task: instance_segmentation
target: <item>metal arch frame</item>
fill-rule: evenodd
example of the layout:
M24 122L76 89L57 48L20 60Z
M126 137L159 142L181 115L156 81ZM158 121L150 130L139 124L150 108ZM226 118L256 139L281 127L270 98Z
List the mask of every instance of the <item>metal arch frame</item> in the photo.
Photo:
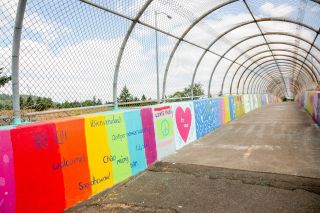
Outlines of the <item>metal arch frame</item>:
M307 54L308 55L306 55L304 60L306 60L309 54L310 54L313 47L313 45L311 45L309 50ZM314 44L320 32L320 28L319 28L317 33L315 37L314 38L313 42L312 43ZM300 71L299 74L298 73L297 78L299 77ZM301 70L301 67L300 68Z
M272 56L275 62L278 67L278 72L280 73L282 80L284 84L284 89L287 94L288 97L288 88L283 76L283 75L279 67L275 58L275 55L270 46L267 39L266 38L263 34L263 32L259 24L256 19L256 18L253 14L253 13L250 8L246 0L243 0L243 2L247 8L247 9L249 12L261 34L268 48L269 49Z
M254 85L255 87L254 86L253 88L253 84L247 85L252 87L250 87L251 90L251 93L260 93L261 90L260 86L261 88L262 83L267 82L269 83L273 81L268 80L270 81L267 81L262 78L259 78L259 84ZM282 68L287 72L288 69L294 65L290 66L286 66L281 64L282 65L278 65ZM268 74L274 78L278 78L279 76L275 74L274 74L271 72L269 72L270 70L267 71L270 73ZM247 92L245 93L249 94L249 88L248 86L247 88ZM305 80L307 79L303 78L303 82L307 81ZM271 67L273 68L268 68L270 69L275 68L275 66ZM304 73L303 77L307 76ZM262 76L265 77L264 74L265 74L264 72Z
M291 86L293 86L297 92L298 90L299 92L299 85L296 83L289 82ZM266 89L267 92L269 88L272 87L276 87L279 85L268 84L264 84L264 86Z
M281 59L283 60L279 60L278 63L278 64L293 65L293 66L297 64L298 64L297 61L286 59ZM260 82L260 78L259 80L256 76L253 76L253 80L254 78L252 85L255 85L255 90L257 90L257 88ZM274 65L274 63L271 63L266 65L263 67L271 66L269 65ZM274 62L271 60L267 61L270 62ZM304 69L306 69L305 67Z
M265 35L274 35L287 36L296 38L303 41L312 46L312 43L307 40L295 35L290 34L286 33L274 32L269 32L264 34ZM249 49L241 53L230 65L227 70L223 79L222 88L221 86L221 90L223 93L224 84L226 77L229 72L231 68L237 60L245 54L255 48L251 48L253 49ZM261 34L257 34L254 36L247 37L248 39L243 41L246 41L253 38L261 36ZM293 43L285 42L279 42L279 44L286 44L288 45ZM320 53L320 48L319 48L315 45L314 44L315 49L319 51ZM231 90L231 88L229 88L230 94L232 93ZM233 77L234 80L234 76L238 73L235 73ZM270 42L270 44L274 43L275 42ZM297 47L295 44L294 47ZM300 49L302 49L301 47Z
M123 40L118 54L116 63L115 68L113 82L113 101L115 105L115 109L119 108L118 107L117 97L117 93L118 77L123 54L128 40L134 28L138 22L140 18L143 14L144 12L152 2L154 0L147 0L135 17L132 21L125 36Z
M301 65L297 62L297 60L293 60L287 58L283 59L277 59L278 63L283 64L294 64ZM266 63L268 63L270 64L268 64L263 67L271 66L269 65L274 65L274 63L270 63L269 62L273 62L272 58L271 60L266 61L260 64L262 65ZM309 75L310 76L311 76L309 72L307 71L311 69L310 68L308 65L304 65L307 66L302 69L306 70ZM254 84L256 79L257 79L256 74L254 77L253 75L254 81L252 84ZM296 59L297 58L291 57L292 58ZM237 87L237 93L238 91L239 87L238 89ZM298 60L300 62L302 61L300 60ZM311 79L313 79L312 76ZM240 78L239 81L241 80Z
M269 89L270 93L276 94L274 93L276 93L278 97L280 97L286 94L282 92L279 86L280 85L274 85L270 84L266 86L268 87L268 88L267 92ZM295 88L297 91L297 87L294 83L293 85L292 82L289 82L289 84ZM272 90L270 90L270 88L275 88ZM274 92L277 91L278 88L279 90L279 92Z
M300 59L297 58L290 55L276 54L274 55L277 56L282 56L292 58L295 60L297 60L303 63ZM237 93L238 93L240 82L243 76L246 71L246 69L241 75L239 79L238 80L237 89ZM256 62L269 57L273 57L269 55L270 56L265 56L258 59L252 63L251 63L249 67L251 67L255 62L256 64ZM258 66L256 66L247 76L243 84L243 86L244 86L248 78L251 74ZM265 63L272 61L275 61L273 60L270 60L266 61L259 65L260 66ZM310 69L309 64L308 66L305 62L304 65L308 67L311 71L313 69ZM278 60L280 59L275 59ZM317 71L319 72L318 69ZM257 74L256 71L255 73ZM316 77L315 79L317 79Z
M304 27L313 31L315 31L313 28L303 23L300 23L293 20L282 18L274 18L270 17L272 18L262 18L258 19L255 21L250 21L244 22L226 31L216 38L215 41L212 42L208 48L205 48L205 52L208 52L212 45L219 40L224 36L230 32L238 28L242 27L246 25L252 24L256 22L275 21L285 22L299 25ZM171 52L170 56L167 63L166 68L164 75L163 84L163 92L162 96L163 98L165 97L166 85L167 77L170 65L173 57L180 42L177 42L175 46ZM185 38L185 36L197 23L201 21L201 19L199 20L198 18L198 22L193 24L193 25L189 27L187 31L183 34ZM212 10L212 11L207 13L206 15L202 16L202 20L204 18L211 13L215 11L216 10ZM236 1L232 1L231 3L235 2ZM220 7L218 9L222 7L220 5ZM220 56L217 54L216 54L216 55ZM196 75L196 73L193 74ZM210 93L209 90L208 93ZM182 38L181 41L183 38L182 36Z
M165 93L167 76L170 65L174 55L181 42L185 37L193 28L195 26L206 17L215 11L223 7L232 3L240 1L241 0L234 0L220 4L213 8L208 11L201 16L192 23L183 33L180 38L176 43L174 47L171 52L166 65L163 82L162 93L162 98L164 101L165 97Z
M242 63L245 63L247 62L256 56L258 56L260 54L265 53L270 51L262 51L260 52L259 52L254 55L253 55L249 58ZM229 92L231 95L232 91L232 87L234 79L237 74L239 70L238 68L236 72L233 76L230 86L229 90L230 90ZM292 50L276 49L272 49L275 51L281 51L294 53L296 52L290 51ZM276 43L292 46L294 46L297 47L295 45L291 45L291 43L285 44L286 43L272 42L269 44L276 44ZM307 51L302 48L296 47L298 48L302 50ZM319 64L319 61L312 55L316 60ZM224 81L226 76L226 74L224 77ZM255 47L251 49L249 50L251 50L255 48ZM223 84L221 88L223 89ZM225 83L225 81L222 82ZM263 46L262 44L261 46ZM221 91L223 91L222 89Z
M293 88L294 86L294 89L293 93L296 94L300 89L301 88L299 84L295 83L291 83L295 81L289 81L289 83ZM264 84L262 86L264 87L264 91L266 91L263 93L268 93L268 89L269 91L271 86L269 85L272 85L272 87L276 87L278 85L274 84L269 84L264 82Z
M255 78L253 83L252 84L253 86L251 87L251 91L257 91L259 90L259 86L264 83L259 79ZM294 80L294 81L299 83L299 84L303 85L307 85L307 81L310 81L310 77L309 79L307 74L306 76L306 72L305 74L304 72L302 76L305 76L303 77L298 78L302 80ZM297 64L292 63L288 65L292 65L290 66L288 66L288 68L285 69L289 69L289 67L294 67ZM284 64L279 62L279 65L280 63L282 67L285 66L281 64ZM302 82L300 81L304 81L306 83L302 84ZM296 69L295 68L294 73L296 73ZM272 65L274 65L273 63ZM270 71L269 69L268 71Z
M272 94L274 90L278 88L279 88L279 91L278 96L280 96L282 94L284 95L285 93L281 93L281 89L280 89L281 87L279 85L275 84L266 84L263 86L267 89L265 89L266 93L268 93L270 91ZM298 90L299 87L295 84L291 82L288 83L296 89L294 90ZM273 90L270 88L274 88Z
M284 59L278 59L276 60L281 61L277 63L286 64L291 64L302 65L298 63L298 61L301 62L301 60L293 60L286 58ZM304 70L308 73L312 80L313 78L314 82L315 80L310 73L311 69L309 66L310 65L305 64L306 67L303 67ZM268 62L272 62L272 60L267 60L269 61L266 61L262 63L261 64L261 65L267 63L268 63L270 64L265 65L264 68L269 66L274 64ZM291 56L290 58L292 58ZM296 59L295 57L294 59Z
M285 70L285 71L289 69L296 73L295 71L298 71L298 68L294 67L297 65L293 63L286 64L280 63L278 61L279 66ZM258 91L258 82L260 83L260 81L256 82L255 80L252 84L251 83L253 77L252 77L249 82L248 85L251 85L251 91L252 94L254 91ZM306 73L303 72L303 78L301 78L304 84L307 84L307 80L310 80L310 78L306 78L311 76L307 76ZM276 66L271 66L265 69L267 70L264 71L268 72ZM247 93L249 93L249 87L247 87ZM268 64L271 65L275 65L273 64ZM256 78L255 79L256 81ZM254 84L255 83L257 84Z
M21 122L20 98L19 89L19 69L20 49L21 37L24 17L27 1L28 0L19 0L15 19L14 32L13 38L12 53L11 65L12 79L12 95L13 117L13 124L20 124Z
M299 54L294 52L295 51L280 49L274 49L272 50L277 52L279 51L284 52L288 52L293 53L297 55L298 55L303 58L303 56ZM270 52L268 51L262 51L256 54L251 57L250 58L251 61L252 59L253 58L267 52ZM317 75L315 75L315 72L314 74L312 69L311 72L317 80ZM269 56L265 56L264 58L271 57ZM254 70L258 67L261 65L258 65ZM245 69L243 73L247 71ZM246 59L246 62L250 60L248 59L247 61ZM312 64L309 60L308 62ZM319 61L316 58L317 62ZM305 61L302 63L305 64ZM251 63L250 67L252 65ZM310 72L309 75L311 75ZM230 83L233 84L233 82ZM265 69L264 67L263 69ZM257 73L256 71L255 73ZM230 87L232 87L231 85ZM250 84L250 81L249 82Z
M217 38L213 41L207 49L210 49L213 44L219 40L227 34L234 30L247 25L252 24L256 22L260 22L273 21L285 22L294 24L299 25L308 29L315 32L315 33L318 31L313 28L305 24L288 19L280 18L260 18L262 19L258 19L255 21L250 21L242 23L228 30L223 33ZM208 88L208 94L209 96L211 84L212 78L214 72L211 74L209 83ZM196 69L193 75L195 76L197 72L197 69ZM202 60L203 57L199 59L200 60ZM200 64L201 62L202 61L198 62ZM195 79L195 77L192 78Z
M283 67L294 67L298 65L301 65L297 63L294 63L294 62L290 60L291 61L280 61L279 59L278 64L279 64ZM251 85L251 86L251 90L252 92L254 87L256 91L257 89L257 84L258 86L257 80L259 83L259 79L257 77L253 76L250 80L249 85ZM270 64L272 68L273 64L274 66L274 63L271 63L263 67L267 68L266 69L270 68ZM306 73L304 72L303 73L306 77ZM308 74L309 78L307 78L312 80ZM252 79L253 80L252 85L251 83ZM302 69L306 69L305 67Z
M232 91L233 86L233 82L237 73L240 68L239 66L238 69L237 69L235 74L233 76L230 87L230 91ZM239 80L241 79L243 75L246 71L245 69L240 76ZM264 63L260 64L253 69L253 71L258 67L262 65ZM249 67L255 63L258 61L254 61L255 62L251 63ZM259 62L259 60L267 57L269 57L271 56L268 56L258 59ZM243 62L243 64L247 62L249 60L247 60ZM238 85L237 90L238 92L238 89L239 85ZM270 60L268 62L272 61L274 60Z
M296 74L297 73L299 72L299 69L293 66L295 65L293 63L292 66L284 65L279 65L282 69L285 72L289 72L291 71ZM299 79L302 81L298 83L300 83L305 86L310 78L306 78L306 74L304 73L302 78ZM265 70L265 72L273 73L271 72L275 71L275 66L272 66ZM250 89L251 91L249 92L253 93L258 91L259 90L256 86L261 84L256 84L255 91L253 91L253 84ZM249 91L249 86L247 86L246 92L248 95ZM279 77L275 74L272 76L277 77ZM261 81L258 82L261 83ZM251 83L247 84L250 85L250 84Z
M308 53L308 51L302 48L291 43L285 42L269 42L269 44L281 44L295 47ZM263 53L270 52L269 50L264 50L266 51L263 51L256 53L245 60L242 64L243 65L247 62L251 60L256 56ZM252 47L251 47L244 52L238 56L236 60L240 57L245 53L254 49L261 46L265 46L266 44L264 43L262 44L258 44ZM230 64L227 71L224 76L221 88L222 93L223 92L224 84L226 77L230 68L233 64ZM281 51L295 53L294 51L281 49L273 49L273 51ZM233 76L231 83L232 84L235 77L240 69L240 65ZM320 61L312 54L309 54L317 61L320 65ZM230 85L230 95L231 93L232 88ZM304 58L304 56L301 56L300 54L300 56ZM320 73L317 74L320 75Z
M311 30L312 31L316 32L317 31L313 28L305 24L294 21L289 19L271 18L261 18L263 19L258 19L255 21L253 21L245 22L234 27L226 31L217 38L213 43L214 43L227 34L234 30L247 25L250 24L254 24L252 23L258 22L273 21L286 22L302 26L306 28ZM210 92L210 90L213 73L212 73L210 77L210 79L208 87L208 95ZM196 75L196 73L193 74Z

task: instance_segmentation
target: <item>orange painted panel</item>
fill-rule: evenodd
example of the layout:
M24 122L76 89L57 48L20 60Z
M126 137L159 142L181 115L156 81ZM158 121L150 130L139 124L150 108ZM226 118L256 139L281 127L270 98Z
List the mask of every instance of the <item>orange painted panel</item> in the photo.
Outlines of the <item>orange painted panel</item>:
M87 152L86 143L84 123L84 118L74 118L67 120L60 120L56 123L56 127L57 139L59 145L61 157L61 163L54 165L54 170L62 170L63 174L64 182L65 194L66 208L70 207L80 201L86 200L91 194L91 187L87 187L85 188L81 187L81 184L90 182L90 172L88 164Z

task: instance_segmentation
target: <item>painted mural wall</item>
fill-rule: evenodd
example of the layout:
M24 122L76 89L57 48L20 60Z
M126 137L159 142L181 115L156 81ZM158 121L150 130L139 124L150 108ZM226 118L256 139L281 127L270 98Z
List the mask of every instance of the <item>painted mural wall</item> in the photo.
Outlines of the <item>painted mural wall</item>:
M316 123L320 126L320 91L307 91L302 93L296 97L296 101L299 105L299 106L304 108L310 115L315 122Z
M266 95L246 96L232 96L158 105L139 109L114 111L53 120L14 127L1 127L0 135L0 212L60 212L72 206L137 174L153 164L196 140L206 135L222 125L240 116L256 107L279 101L276 97ZM318 97L308 96L306 106L314 115L315 119L319 118L319 110L315 113L319 108Z

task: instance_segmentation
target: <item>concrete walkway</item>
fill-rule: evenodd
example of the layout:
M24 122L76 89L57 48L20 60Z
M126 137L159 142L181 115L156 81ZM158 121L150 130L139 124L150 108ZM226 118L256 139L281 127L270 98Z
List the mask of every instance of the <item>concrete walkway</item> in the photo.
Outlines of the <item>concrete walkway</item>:
M70 212L221 212L320 212L320 131L312 122L306 113L296 107L295 103L282 103L268 106L250 113L218 129L214 132L192 144L185 147L175 154L158 163L144 172L88 200L67 211Z
M197 141L197 142L185 147L176 154L168 157L164 161L169 162L201 165L255 171L277 173L320 178L320 131L309 117L304 110L298 108L296 103L287 102L282 104L269 105L263 108L251 112L228 124L223 126L212 133Z

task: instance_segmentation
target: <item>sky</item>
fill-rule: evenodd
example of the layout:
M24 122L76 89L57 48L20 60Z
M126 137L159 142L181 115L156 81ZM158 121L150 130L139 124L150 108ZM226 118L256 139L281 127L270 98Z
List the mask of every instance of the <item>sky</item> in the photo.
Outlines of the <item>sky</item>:
M56 102L92 99L94 95L104 101L112 101L112 95L115 64L123 39L132 21L90 6L77 0L56 0L50 1L28 0L22 36L20 59L20 93L50 97ZM139 98L144 94L148 97L156 98L156 66L155 31L147 27L137 24L128 41L121 63L118 81L118 95L125 84L129 89L131 93ZM253 20L242 1L238 1L218 10L204 18L186 35L185 40L189 41L218 54L223 55L231 45L251 35L260 33L257 27L254 23L230 32L219 41L212 43L221 33L241 23ZM154 0L139 20L148 25L154 26L154 11L170 14L171 20L164 14L158 15L158 25L160 29L178 37L182 35L191 23L205 12L225 1L193 0ZM305 5L298 1L255 0L247 2L256 18L269 17L283 17L296 20L300 10L307 9L303 21L317 30L320 25L320 6L310 1ZM169 69L166 87L166 96L191 84L192 77L197 63L204 50L182 41L174 56ZM10 74L10 66L13 30L17 0L2 0L0 4L0 64L4 69L5 74ZM216 94L220 93L222 80L229 66L230 70L226 77L224 94L229 92L232 76L237 71L242 72L245 68L235 64L231 65L230 61L222 59L215 69L211 86L211 93ZM134 18L138 11L144 4L145 0L94 0L94 2L129 17ZM201 83L207 94L209 78L220 57L208 51L199 64L195 81ZM163 77L168 58L177 40L159 32L159 55L160 87L162 92ZM297 34L297 26L293 24L286 24L279 22L259 22L262 32L288 32L292 34ZM246 48L265 42L261 36L242 43L224 55L230 59L234 59L242 53ZM302 48L308 50L310 45L302 41L298 43L291 37L275 35L266 36L268 42L286 41L298 45ZM266 45L248 52L236 61L240 64L253 54L269 49ZM299 30L300 36L311 42L315 36L314 32L303 27ZM295 55L278 50L285 49L295 50L292 46L277 44L271 44L272 49L279 49L273 53ZM10 94L11 88L9 84L5 87L0 89L0 93ZM317 49L312 49L311 54L319 59L320 53ZM306 52L299 50L301 61L306 56ZM320 68L320 64L309 56L313 63ZM285 75L287 84L292 75ZM315 43L320 48L320 37ZM248 61L244 65L249 66L252 61ZM278 56L279 61L286 57ZM240 79L238 74L234 80ZM236 80L233 86L235 92ZM260 63L271 59L267 58ZM263 54L269 56L269 52ZM255 67L254 63L251 68Z

